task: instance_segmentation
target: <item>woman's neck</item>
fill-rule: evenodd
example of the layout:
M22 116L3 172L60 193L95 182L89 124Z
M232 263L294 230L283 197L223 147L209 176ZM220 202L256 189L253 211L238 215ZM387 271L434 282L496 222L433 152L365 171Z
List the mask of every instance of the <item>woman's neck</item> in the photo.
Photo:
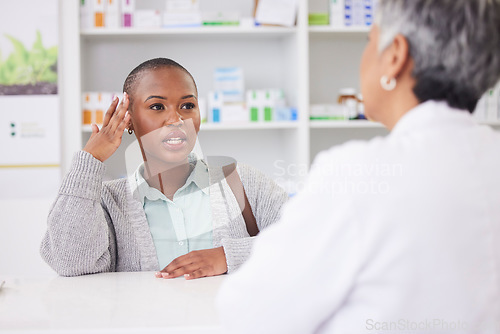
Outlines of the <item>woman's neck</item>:
M144 177L150 186L157 189L172 201L175 192L183 186L188 178L192 171L191 165L187 159L181 162L168 164L163 162L159 163L152 161L145 161Z

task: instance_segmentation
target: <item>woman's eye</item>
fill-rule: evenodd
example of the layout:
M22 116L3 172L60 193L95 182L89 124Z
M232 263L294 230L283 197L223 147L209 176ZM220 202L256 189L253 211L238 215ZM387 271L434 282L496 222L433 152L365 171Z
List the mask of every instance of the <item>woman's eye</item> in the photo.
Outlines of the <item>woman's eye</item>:
M162 110L164 109L163 105L159 104L154 104L150 106L150 109L155 110Z
M181 107L181 109L191 109L195 108L195 104L193 103L185 103L187 104L183 104Z

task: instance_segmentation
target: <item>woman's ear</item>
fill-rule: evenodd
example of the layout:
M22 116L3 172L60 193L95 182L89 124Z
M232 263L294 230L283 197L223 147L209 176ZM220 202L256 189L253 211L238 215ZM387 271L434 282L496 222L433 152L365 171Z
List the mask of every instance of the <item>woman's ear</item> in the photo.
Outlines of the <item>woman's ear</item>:
M395 36L395 37L392 43L384 52L384 75L389 78L393 78L397 79L406 74L405 72L408 71L408 65L411 60L409 49L409 44L406 38L403 35L399 34Z
M128 123L126 128L128 129L128 133L131 134L132 134L134 130L131 118Z

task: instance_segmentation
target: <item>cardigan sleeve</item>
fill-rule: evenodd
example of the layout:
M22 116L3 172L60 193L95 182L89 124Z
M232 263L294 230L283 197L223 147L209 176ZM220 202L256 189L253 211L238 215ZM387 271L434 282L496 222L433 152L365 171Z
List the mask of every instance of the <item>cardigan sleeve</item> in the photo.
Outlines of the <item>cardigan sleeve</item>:
M242 164L238 164L238 171L259 229L259 231L262 231L279 220L281 215L282 208L288 199L287 193L270 178L258 170L247 165ZM222 245L225 252L228 269L228 273L235 271L246 261L250 254L254 240L258 237L232 238L222 238Z
M85 151L81 151L75 154L70 171L64 178L57 197L48 216L47 229L40 246L41 257L61 276L74 276L102 272L114 271L114 255L116 246L114 240L114 234L111 219L101 203L101 196L103 191L102 180L105 170L104 164Z

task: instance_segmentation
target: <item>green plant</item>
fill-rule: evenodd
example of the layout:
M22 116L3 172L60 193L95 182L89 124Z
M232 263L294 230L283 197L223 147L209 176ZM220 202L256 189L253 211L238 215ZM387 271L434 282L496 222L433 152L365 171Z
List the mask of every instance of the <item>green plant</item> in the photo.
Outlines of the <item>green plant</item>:
M37 36L31 51L27 50L23 43L9 35L4 35L9 39L15 49L4 62L0 52L0 85L21 85L34 84L38 82L46 82L53 83L57 82L57 74L56 70L58 53L58 47L54 46L47 49L43 47L42 39L40 31L37 31Z

